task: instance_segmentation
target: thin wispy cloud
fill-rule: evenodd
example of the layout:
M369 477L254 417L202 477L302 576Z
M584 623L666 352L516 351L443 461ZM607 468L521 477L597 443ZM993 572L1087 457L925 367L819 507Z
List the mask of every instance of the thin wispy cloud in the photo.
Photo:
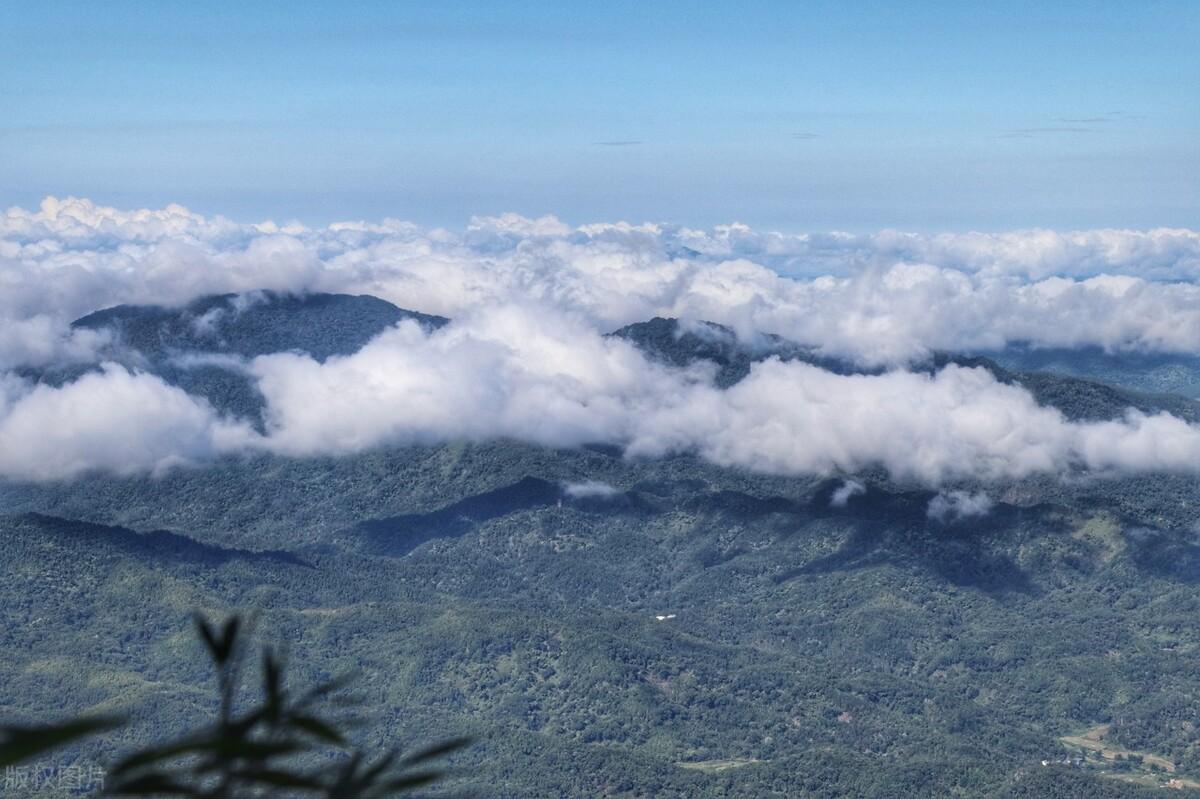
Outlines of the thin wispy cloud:
M1014 128L1007 130L1000 134L998 138L1030 138L1042 136L1050 136L1097 133L1112 129L1113 124L1136 119L1121 111L1112 111L1108 113L1085 116L1065 116L1052 118L1052 124Z
M1060 123L1086 125L1105 124L1117 121L1114 117L1108 116L1096 116L1092 117L1066 117L1056 118L1055 121Z
M1098 132L1096 128L1075 125L1071 126L1049 126L1011 129L1000 134L1000 138L1029 138L1048 135L1052 136L1066 134L1089 134Z

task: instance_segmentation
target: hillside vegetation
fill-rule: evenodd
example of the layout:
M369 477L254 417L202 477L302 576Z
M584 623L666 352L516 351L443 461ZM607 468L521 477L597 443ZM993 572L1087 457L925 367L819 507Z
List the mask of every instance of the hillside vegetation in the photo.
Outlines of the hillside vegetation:
M1200 481L1181 475L1065 482L1042 477L985 487L995 504L988 514L941 523L928 517L934 492L869 472L856 476L865 490L834 503L844 478L781 478L723 469L688 456L638 461L604 447L555 450L503 442L385 449L339 459L234 458L153 478L94 475L62 484L0 483L0 648L0 717L24 719L61 717L85 711L127 713L134 723L67 754L81 762L107 762L135 745L170 738L213 706L206 667L188 627L190 614L253 610L286 650L298 682L319 683L348 670L373 717L360 743L378 750L465 735L477 744L454 758L454 789L486 796L824 797L875 796L1115 797L1160 795L1169 779L1200 780L1200 537L1193 528ZM1111 418L1130 406L1194 413L1188 398L1139 393L1075 376L1014 372L988 365L1076 418ZM779 343L749 351L712 329L691 340L668 319L621 332L658 358L714 360L724 381L736 381L758 356L811 357ZM169 320L126 324L125 340L155 352L150 369L177 346ZM328 357L395 315L370 302L371 313L337 316ZM256 327L224 328L226 351L251 356ZM85 322L143 317L121 309ZM584 480L607 487L602 491L566 491ZM271 347L313 342L265 337Z

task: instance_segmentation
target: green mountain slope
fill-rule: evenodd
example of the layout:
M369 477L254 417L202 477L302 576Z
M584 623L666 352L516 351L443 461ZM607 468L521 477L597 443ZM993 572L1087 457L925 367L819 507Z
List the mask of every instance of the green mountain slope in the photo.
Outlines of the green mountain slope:
M203 543L27 515L3 520L6 653L0 698L5 713L126 707L140 720L129 736L161 736L203 698L185 619L190 609L258 608L261 627L288 644L302 676L357 670L382 735L427 738L468 730L482 742L461 761L484 795L902 795L1017 795L1043 760L1070 756L1060 738L1110 723L1113 745L1167 757L1184 774L1200 772L1196 732L1184 722L1200 713L1195 691L1198 547L1188 532L1154 528L1110 510L1003 504L984 518L943 526L925 517L929 494L875 482L840 509L829 504L836 481L759 479L690 461L633 463L586 451L557 454L511 446L389 452L390 461L373 461L378 491L373 509L352 497L327 509L350 521L295 535L292 556L252 555L229 541ZM619 490L611 497L574 499L560 489L556 469L608 480ZM1097 796L1110 768L1097 763L1068 768L1063 796ZM385 509L392 489L424 473L429 481L402 516ZM122 511L153 501L180 511L170 493L121 494ZM407 458L412 465L396 484L387 483L385 466ZM252 544L259 532L237 528L220 537ZM24 504L46 503L56 492L47 490ZM165 513L147 505L135 511L147 518Z
M845 477L781 478L719 468L690 456L631 460L604 446L559 451L505 441L381 450L339 459L232 458L151 478L92 475L59 484L0 483L0 717L39 718L89 711L127 711L135 724L68 757L105 761L133 743L164 739L212 700L206 669L188 625L191 611L253 610L260 634L287 647L299 682L354 671L372 722L360 734L380 748L469 732L479 744L457 758L459 789L496 797L949 796L1086 797L1161 795L1167 779L1200 780L1200 537L1194 527L1200 481L1180 474L1065 481L1048 478L946 488L987 492L996 505L985 515L942 523L928 514L935 492L868 472L841 503ZM299 348L324 358L347 350L405 312L358 298L317 299L305 333L276 321L226 323L211 350L250 356L265 347ZM763 356L811 358L781 340L749 348L717 329L682 329L670 319L618 332L669 364L713 360L724 385L740 379ZM1129 407L1194 414L1192 400L1136 392L1080 378L1011 371L992 362L955 358L1020 383L1073 418L1113 418ZM115 324L155 369L197 346L193 321L234 301L220 297L180 315L115 310L86 324ZM270 298L240 312L248 316L294 298Z
M999 352L984 353L991 358L1009 368L1022 371L1035 371L1094 379L1140 392L1177 394L1195 399L1200 398L1200 358L1186 354L1142 352L1107 352L1097 347L1085 347L1074 349L1037 347L1014 345Z

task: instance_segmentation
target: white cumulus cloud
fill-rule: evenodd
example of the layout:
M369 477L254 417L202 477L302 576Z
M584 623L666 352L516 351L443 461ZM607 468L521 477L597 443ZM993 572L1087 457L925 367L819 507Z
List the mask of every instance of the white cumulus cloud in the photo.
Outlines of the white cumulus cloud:
M256 436L247 425L218 418L210 407L154 376L132 373L119 366L107 365L102 372L88 374L62 387L32 386L9 376L0 381L0 477L28 480L52 480L74 477L87 471L102 470L119 474L152 473L192 462L205 461L224 453L244 450Z
M832 494L830 498L830 506L839 508L845 507L849 502L852 497L866 493L866 486L860 481L852 479L846 479Z
M966 518L977 517L985 515L991 510L994 504L985 492L954 491L939 493L930 502L927 509L927 517L942 523L949 523Z
M1097 345L1109 348L1200 353L1200 233L1187 230L1018 231L998 234L777 234L732 224L704 231L668 225L593 224L573 228L552 217L528 219L515 215L476 218L462 231L428 230L400 221L338 223L320 228L270 222L242 225L221 217L206 218L175 205L159 210L122 211L74 198L48 198L38 210L11 208L0 218L0 323L7 325L37 317L53 320L61 334L72 318L115 303L182 303L203 294L262 290L370 293L411 309L457 317L485 304L532 301L577 315L602 330L660 315L721 322L741 332L773 332L827 352L871 363L898 363L936 349L989 348L1016 341L1055 346ZM21 359L16 346L0 350L7 364Z
M620 493L620 490L604 482L595 480L586 480L578 482L569 483L564 486L564 492L570 497L576 499L607 499L615 496Z

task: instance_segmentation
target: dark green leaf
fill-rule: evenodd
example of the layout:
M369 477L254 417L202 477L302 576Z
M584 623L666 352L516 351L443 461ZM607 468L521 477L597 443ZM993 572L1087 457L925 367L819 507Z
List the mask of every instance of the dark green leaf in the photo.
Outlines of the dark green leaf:
M263 654L263 675L265 700L267 716L273 720L277 720L282 713L284 702L282 688L282 670L271 649L265 648Z
M389 751L372 766L365 771L361 779L364 784L369 784L374 782L382 774L393 765L398 754L394 751Z
M223 629L223 635L221 644L223 657L221 661L222 663L229 659L234 651L238 634L241 624L241 620L239 616L235 615L229 618L226 622Z
M320 780L308 775L296 774L280 770L260 768L239 770L231 772L236 777L244 781L263 784L278 787L319 790L324 787Z
M298 728L332 744L344 745L345 740L341 733L331 725L319 718L308 716L296 716L291 719L291 723Z
M148 748L129 756L116 764L112 770L112 774L120 776L148 765L190 754L198 754L210 751L213 743L209 739L196 737L181 740L164 746Z
M220 654L221 648L214 631L207 621L202 615L196 613L193 618L199 634L214 661L220 663L221 659Z
M106 794L119 796L126 795L144 796L149 795L170 795L195 796L199 794L198 790L172 779L167 773L155 772L115 783L105 789Z
M15 726L0 728L0 768L16 764L53 750L98 732L116 727L124 723L121 719L109 717L107 718L83 718L56 725L34 726Z

